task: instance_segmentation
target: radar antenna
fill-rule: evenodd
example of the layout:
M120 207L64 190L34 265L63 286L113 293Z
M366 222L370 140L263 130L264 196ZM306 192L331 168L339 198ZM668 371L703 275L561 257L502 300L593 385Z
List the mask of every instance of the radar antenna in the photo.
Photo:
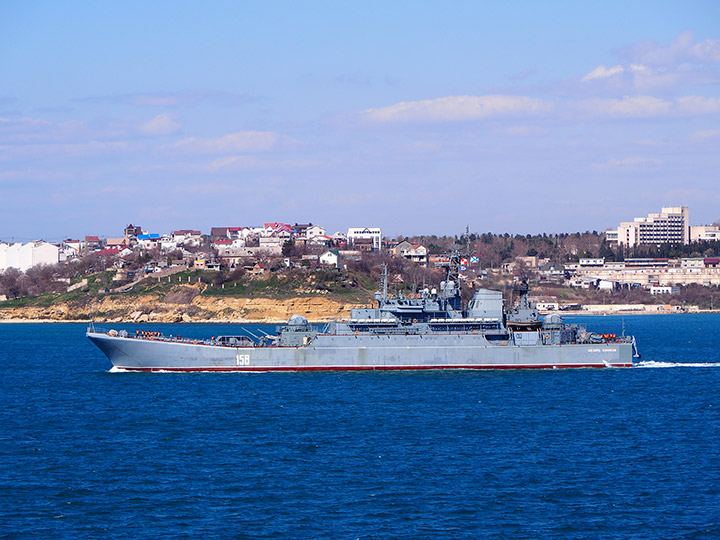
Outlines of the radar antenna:
M387 263L383 263L380 265L381 271L382 295L383 302L387 301L388 276L388 267Z

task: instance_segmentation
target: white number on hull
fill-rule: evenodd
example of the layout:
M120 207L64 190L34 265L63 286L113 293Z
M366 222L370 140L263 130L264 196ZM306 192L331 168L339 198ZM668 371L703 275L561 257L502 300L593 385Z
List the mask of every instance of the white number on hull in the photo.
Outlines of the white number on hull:
M240 366L245 365L250 365L250 355L244 354L239 354L239 352L236 356L236 365Z

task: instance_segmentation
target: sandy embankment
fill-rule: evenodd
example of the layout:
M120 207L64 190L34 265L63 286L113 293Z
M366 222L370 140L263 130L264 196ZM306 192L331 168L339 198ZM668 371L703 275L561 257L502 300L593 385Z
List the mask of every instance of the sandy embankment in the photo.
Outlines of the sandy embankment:
M279 300L263 298L224 298L196 296L189 304L167 303L162 301L156 296L149 295L141 297L124 297L112 296L95 299L88 306L78 307L66 304L59 304L48 307L31 306L27 307L0 307L0 322L85 322L89 320L115 322L226 322L279 323L286 322L292 314L302 315L314 322L324 322L334 318L348 317L353 304L345 303L322 297L302 297Z

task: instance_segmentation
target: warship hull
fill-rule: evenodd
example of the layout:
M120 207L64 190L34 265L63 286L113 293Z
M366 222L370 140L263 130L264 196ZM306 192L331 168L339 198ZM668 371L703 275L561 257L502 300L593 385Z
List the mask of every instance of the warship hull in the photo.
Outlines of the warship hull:
M110 360L115 367L127 371L164 371L175 372L214 371L251 372L286 371L472 369L527 369L633 367L633 345L629 342L518 345L511 341L491 343L481 335L317 335L310 343L296 346L236 347L209 343L113 336L106 333L88 331L88 337Z

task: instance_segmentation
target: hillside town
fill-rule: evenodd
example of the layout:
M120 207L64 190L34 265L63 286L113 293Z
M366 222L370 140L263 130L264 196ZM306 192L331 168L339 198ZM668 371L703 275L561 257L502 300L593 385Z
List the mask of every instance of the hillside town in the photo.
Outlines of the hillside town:
M257 226L218 226L206 231L187 228L164 233L150 231L137 224L130 224L116 237L104 238L94 235L52 243L39 240L26 243L0 242L0 302L53 290L72 291L84 287L83 275L103 270L112 273L111 281L101 293L129 292L136 283L149 277L164 278L180 272L195 271L254 276L291 269L307 272L325 269L342 270L368 268L380 260L393 259L404 262L395 268L394 281L412 289L446 263L447 252L454 249L464 253L460 277L471 287L483 287L528 278L541 292L533 298L542 310L578 309L577 294L565 294L557 290L591 291L602 296L604 302L622 305L628 291L643 291L647 296L671 298L687 286L716 287L720 286L720 225L691 226L688 207L664 207L660 212L633 219L603 233L524 236L467 233L459 237L426 236L386 238L381 227L352 227L332 233L319 224L270 222ZM53 287L21 288L23 275L37 273L39 268L71 268L75 271L52 273ZM673 303L652 301L653 309ZM639 309L629 303L623 309L631 311ZM675 256L661 256L671 250ZM695 309L684 305L681 310ZM415 266L419 272L408 271Z

